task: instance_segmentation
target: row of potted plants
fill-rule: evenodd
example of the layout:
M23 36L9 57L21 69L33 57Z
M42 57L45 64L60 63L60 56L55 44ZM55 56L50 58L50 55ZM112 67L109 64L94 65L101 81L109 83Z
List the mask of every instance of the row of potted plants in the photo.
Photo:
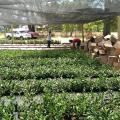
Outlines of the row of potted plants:
M109 90L109 92L98 94L92 94L94 93L86 94L66 94L68 93L57 94L47 93L41 96L39 100L34 99L34 97L29 94L26 97L22 98L23 102L22 104L18 104L17 102L13 103L12 101L8 104L6 106L5 102L0 103L0 117L5 120L15 120L15 113L17 113L20 120L74 120L119 120L120 116L119 111L120 113L120 94L118 93L116 93L112 94Z
M63 92L67 92L71 93L75 92L79 93L80 92L103 92L108 90L119 91L120 89L120 77L116 78L109 78L101 77L103 78L98 78L90 80L92 79L88 78L84 78L68 79L59 79L35 80L26 80L22 81L12 80L0 80L0 86L1 84L0 90L0 94L1 96L10 95L22 95L28 93L39 94L47 92L58 93Z

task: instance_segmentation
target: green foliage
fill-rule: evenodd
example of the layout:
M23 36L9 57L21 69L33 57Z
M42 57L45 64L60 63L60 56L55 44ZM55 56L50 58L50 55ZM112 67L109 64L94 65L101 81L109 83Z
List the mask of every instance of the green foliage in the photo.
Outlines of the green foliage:
M114 18L110 20L111 32L117 32L118 24L117 17L112 17Z
M88 23L84 25L84 29L89 32L102 32L103 30L103 25L104 27L103 22L104 21L98 21L94 22Z
M66 35L69 31L70 32L70 36L72 36L72 33L75 31L80 31L82 26L81 24L63 24L62 27L62 31L66 33Z
M63 50L45 51L10 51L4 50L6 51L0 51L0 96L1 100L0 105L0 117L4 120L14 120L15 118L13 112L15 109L14 102L18 95L20 97L22 102L18 103L18 111L20 120L73 120L71 119L78 120L108 120L106 119L113 120L119 120L120 116L119 114L120 104L120 96L119 92L120 88L120 72L114 70L109 66L103 65L97 60L92 60L89 55L86 54L82 51ZM7 98L9 102L5 102ZM9 97L3 97L7 95Z
M88 120L105 120L109 119L110 120L115 120L113 119L119 120L120 114L119 116L120 102L120 97L119 93L115 93L113 94L109 91L110 92L95 94L97 93L93 93L85 94L86 93L80 94L66 94L68 93L57 94L47 93L36 98L32 96L29 93L26 97L22 97L22 104L20 104L18 103L19 112L18 110L20 120L63 120L61 119L67 120L71 120L74 118L75 120L79 120L83 119ZM14 120L14 116L12 114L13 110L14 112L14 107L12 103L7 105L3 104L0 104L0 108L1 110L0 112L3 117L4 120ZM8 98L9 101L12 101L12 98Z
M47 44L47 39L45 38L43 39L33 39L19 40L15 39L13 40L8 40L2 39L0 40L0 44ZM60 42L56 40L53 41L52 39L52 44L60 44Z
M1 96L8 95L22 95L27 93L31 93L31 92L36 95L37 94L45 93L47 92L56 93L67 92L71 93L76 92L103 92L108 90L119 91L120 89L120 77L116 78L112 77L113 78L108 78L104 77L100 78L87 78L83 77L84 78L68 79L57 79L39 80L28 80L20 81L14 80L8 81L0 81L1 88L0 89L0 94ZM96 76L91 76L94 77Z

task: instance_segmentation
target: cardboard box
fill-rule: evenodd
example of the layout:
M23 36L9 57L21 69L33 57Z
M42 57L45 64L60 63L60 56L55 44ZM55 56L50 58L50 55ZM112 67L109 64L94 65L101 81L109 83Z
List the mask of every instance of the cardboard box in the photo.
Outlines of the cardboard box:
M115 51L115 55L118 55L116 56L120 55L120 49L115 49L114 53Z
M91 53L91 55L92 59L96 57L96 53Z
M99 50L99 54L101 55L105 55L106 54L105 50Z
M97 44L95 43L89 43L88 45L89 53L94 52L94 50L97 46Z
M95 53L99 52L99 50L100 49L96 48L93 50Z
M118 62L114 62L113 65L114 68L116 69L120 69L120 63Z
M108 56L108 64L112 65L116 62L118 62L118 57L116 56Z
M101 63L106 64L107 64L108 60L108 55L101 55L99 56Z
M97 46L97 43L91 43L90 46L94 48L95 47Z

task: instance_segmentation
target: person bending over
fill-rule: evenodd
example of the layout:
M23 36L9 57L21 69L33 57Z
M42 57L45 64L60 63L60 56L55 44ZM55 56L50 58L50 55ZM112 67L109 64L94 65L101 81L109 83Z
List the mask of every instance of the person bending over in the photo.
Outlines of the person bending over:
M74 49L79 49L80 48L81 40L79 38L75 38L72 40L70 40L70 43L73 43L72 46Z

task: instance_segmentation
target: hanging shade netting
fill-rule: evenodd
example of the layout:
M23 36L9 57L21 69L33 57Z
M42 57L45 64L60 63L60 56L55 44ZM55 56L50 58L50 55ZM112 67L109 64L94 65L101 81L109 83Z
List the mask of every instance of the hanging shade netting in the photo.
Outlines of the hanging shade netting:
M0 0L0 23L1 25L18 24L45 24L72 23L85 23L97 20L101 20L107 18L112 18L112 17L120 15L120 0Z

